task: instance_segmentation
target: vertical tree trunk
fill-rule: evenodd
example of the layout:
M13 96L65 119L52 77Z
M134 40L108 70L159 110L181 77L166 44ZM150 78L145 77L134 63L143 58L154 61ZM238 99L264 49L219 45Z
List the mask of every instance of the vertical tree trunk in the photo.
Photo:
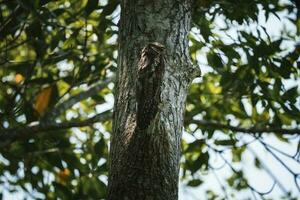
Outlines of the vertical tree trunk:
M188 86L194 76L197 72L191 64L189 56L187 35L189 31L191 15L190 0L122 0L121 5L121 13L119 37L119 52L113 130L110 152L110 168L108 192L108 200L115 200L125 199L132 200L156 199L173 200L178 199L178 182L180 151L180 144L183 122L183 115Z

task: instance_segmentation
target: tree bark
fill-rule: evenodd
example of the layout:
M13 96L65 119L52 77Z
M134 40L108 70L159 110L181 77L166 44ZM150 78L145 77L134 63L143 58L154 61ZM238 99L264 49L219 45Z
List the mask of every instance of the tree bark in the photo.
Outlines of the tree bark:
M183 115L188 87L191 81L199 72L191 63L188 48L188 35L190 27L191 11L190 0L122 0L121 5L121 15L119 31L119 46L118 69L115 94L115 100L113 128L110 151L110 164L108 194L108 200L118 200L122 199L131 200L157 200L161 199L168 200L178 199L178 184L180 153L180 145L183 123Z

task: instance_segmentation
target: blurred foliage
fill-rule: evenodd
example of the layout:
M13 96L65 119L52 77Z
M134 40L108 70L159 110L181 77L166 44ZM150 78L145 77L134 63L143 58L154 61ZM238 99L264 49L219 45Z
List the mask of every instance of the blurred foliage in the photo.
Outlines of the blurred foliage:
M263 196L268 198L269 192L262 192L253 186L243 165L245 158L253 160L253 166L269 175L282 193L282 198L293 199L299 192L299 171L294 171L279 161L290 158L299 166L299 136L289 136L280 131L274 133L252 134L243 133L230 129L231 126L246 128L299 128L300 120L299 77L300 73L300 45L299 41L300 27L299 9L294 1L265 0L196 0L193 5L192 28L189 38L192 58L202 69L204 75L192 84L186 105L185 122L185 132L182 143L182 180L189 188L205 185L205 177L214 174L223 194L211 188L206 191L207 199L235 198L235 191L249 191L250 198L257 196ZM59 107L70 99L114 74L116 70L118 20L119 16L119 2L115 0L104 1L84 0L13 0L1 0L0 9L0 130L28 125L35 123L64 122L74 119L85 120L104 109L111 108L112 92L111 84L94 94L70 105L62 112L54 112L55 108ZM104 199L107 180L107 163L109 134L111 130L111 120L91 126L36 134L34 137L1 145L0 164L0 191L7 191L11 193L23 191L31 199ZM286 188L272 174L267 164L251 148L253 144L259 145L285 169L295 180L296 189ZM278 141L298 147L293 156L267 143L270 137L275 137ZM268 20L279 26L277 35L265 25ZM225 167L231 172L221 180L216 173ZM218 123L230 128L223 128L203 125L202 121ZM216 160L222 160L221 167ZM253 155L245 157L247 153ZM281 158L278 154L286 156Z

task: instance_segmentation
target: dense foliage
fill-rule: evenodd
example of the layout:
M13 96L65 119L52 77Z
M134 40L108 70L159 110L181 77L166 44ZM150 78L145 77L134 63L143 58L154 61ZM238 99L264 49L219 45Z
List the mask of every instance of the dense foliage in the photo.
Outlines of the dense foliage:
M104 199L107 180L107 163L109 134L111 130L111 118L113 83L116 70L119 2L115 0L104 1L84 0L14 0L0 0L0 145L0 191L26 193L26 197L37 199ZM185 114L185 128L182 145L183 149L181 179L186 188L200 186L206 193L208 199L227 199L235 195L251 198L269 197L296 198L300 191L300 157L299 153L300 129L300 100L299 96L300 68L300 40L300 10L296 1L262 0L196 0L193 5L193 22L190 37L190 50L195 63L199 65L203 73L202 77L195 80L190 89ZM246 164L250 160L249 164L268 175L271 187L260 188L255 185L261 178L248 176ZM288 186L283 183L262 156L262 152L273 158L272 165L278 165L292 180ZM213 188L206 188L207 177L213 174L217 182ZM223 176L216 174L223 170L228 172ZM280 145L290 147L283 150Z

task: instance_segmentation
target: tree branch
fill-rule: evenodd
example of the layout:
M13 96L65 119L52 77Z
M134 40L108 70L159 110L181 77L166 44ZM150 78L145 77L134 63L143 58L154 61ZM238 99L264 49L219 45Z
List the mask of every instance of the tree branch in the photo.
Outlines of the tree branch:
M108 78L100 83L95 85L87 90L71 97L65 101L59 104L52 110L49 113L50 118L52 118L58 116L64 112L66 110L78 102L91 96L95 94L106 87L108 84L115 80L115 76L112 76ZM48 116L44 117L47 118L48 118Z
M245 128L234 126L222 124L215 122L208 121L202 120L192 120L191 122L199 125L204 126L207 128L229 130L238 132L251 133L258 133L260 134L265 133L269 133L274 132L272 133L289 134L300 134L300 128L288 129L276 127L264 127L260 128L254 125L253 127Z
M112 115L111 111L107 111L102 113L98 114L91 118L81 121L83 120L75 120L59 123L54 122L45 124L40 123L36 124L33 124L25 126L6 129L4 129L0 130L0 143L9 143L13 141L20 140L22 140L33 136L38 133L59 130L66 129L74 127L82 127L92 125L93 123L105 121L111 119ZM4 144L0 145L1 146Z

